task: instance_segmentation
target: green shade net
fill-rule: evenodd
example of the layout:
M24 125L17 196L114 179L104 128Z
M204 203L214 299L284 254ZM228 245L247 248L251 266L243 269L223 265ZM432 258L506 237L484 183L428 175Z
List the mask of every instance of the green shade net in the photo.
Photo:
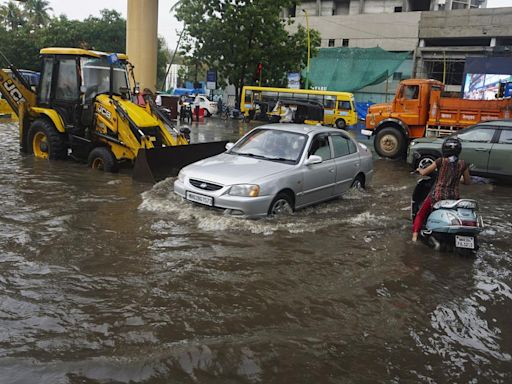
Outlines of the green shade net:
M353 92L367 86L380 83L386 80L401 65L403 61L410 57L410 52L398 53L389 52L377 47L375 48L321 48L317 56L311 59L310 64L309 84L310 88L317 88L338 91ZM302 73L303 78L307 77L304 69Z

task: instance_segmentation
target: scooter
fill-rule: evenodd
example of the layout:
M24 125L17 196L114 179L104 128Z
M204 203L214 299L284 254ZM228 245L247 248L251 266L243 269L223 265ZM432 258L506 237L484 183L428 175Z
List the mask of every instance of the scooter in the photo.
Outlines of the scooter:
M478 204L475 200L467 199L461 199L457 200L442 200L435 203L432 210L420 232L420 237L422 241L437 250L446 251L453 251L458 254L464 256L470 256L475 254L479 247L477 234L483 230L483 219L478 213ZM411 203L411 216L413 221L423 202L430 192L435 184L437 174L433 174L433 176L422 178L418 181L413 193Z

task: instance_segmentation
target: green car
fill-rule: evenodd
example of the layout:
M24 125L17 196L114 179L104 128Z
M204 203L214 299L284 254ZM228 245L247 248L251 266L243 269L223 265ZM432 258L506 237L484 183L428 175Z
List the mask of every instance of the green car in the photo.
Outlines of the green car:
M498 120L496 121L483 122L459 131L453 135L461 140L462 144L462 152L460 157L472 165L470 174L484 177L506 181L512 181L512 120ZM441 147L445 137L440 138L422 138L413 140L409 146L407 156L407 162L415 169L420 166L422 167L431 163L436 159L441 156Z

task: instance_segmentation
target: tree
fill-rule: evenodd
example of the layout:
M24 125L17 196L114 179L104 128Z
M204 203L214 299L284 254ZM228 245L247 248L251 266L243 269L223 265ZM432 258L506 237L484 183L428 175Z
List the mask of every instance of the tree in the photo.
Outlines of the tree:
M214 0L195 0L193 1L181 1L176 6L176 16L185 23L187 38L182 48L183 54L217 69L219 76L235 86L235 96L238 103L241 86L253 81L258 63L262 63L263 69L262 75L267 84L284 85L287 71L297 71L305 67L307 60L307 40L304 28L300 28L293 35L284 28L292 23L291 19L286 20L279 17L281 9L297 5L298 1L290 0L258 0L236 1ZM310 30L312 38L311 46L314 53L320 42L318 33Z
M49 5L49 1L43 0L26 0L24 4L24 8L28 15L29 23L35 28L39 28L48 24L51 18L48 12L53 10Z
M25 24L26 20L24 17L22 9L18 7L18 5L12 1L8 1L7 5L1 6L0 11L1 24L6 28L12 30L17 30L21 26Z

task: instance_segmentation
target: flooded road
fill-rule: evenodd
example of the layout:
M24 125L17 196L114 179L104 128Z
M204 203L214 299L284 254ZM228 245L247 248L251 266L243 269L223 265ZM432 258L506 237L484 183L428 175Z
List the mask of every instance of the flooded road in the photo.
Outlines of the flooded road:
M415 180L404 163L376 159L374 184L366 192L352 192L340 199L298 212L291 217L253 221L225 216L221 213L189 205L172 194L172 178L153 186L133 182L129 173L104 174L72 162L46 162L19 155L16 124L0 124L0 383L11 383L455 383L512 383L512 208L511 187L476 185L463 188L462 195L479 200L486 227L481 237L481 249L473 260L435 251L410 241L409 200ZM231 121L229 127L211 123L192 126L192 140L236 139L251 127Z

